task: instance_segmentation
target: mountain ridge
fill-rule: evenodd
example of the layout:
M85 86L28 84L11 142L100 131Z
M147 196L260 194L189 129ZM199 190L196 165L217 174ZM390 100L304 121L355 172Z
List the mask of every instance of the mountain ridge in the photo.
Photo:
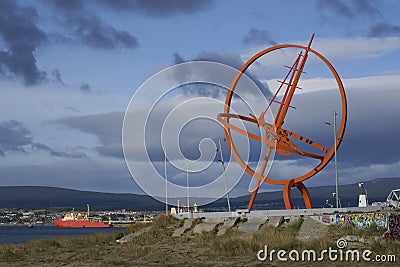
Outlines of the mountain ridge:
M161 210L165 209L165 204L158 201L147 195L143 195L130 193L112 193L88 191L56 187L38 186L2 186L0 189L0 208L61 208L84 207L89 204L96 209L115 209L122 208L138 210ZM385 201L387 196L391 190L400 188L400 178L378 178L363 182L368 190L369 202L378 201ZM254 208L283 208L282 191L273 191L271 192L262 192L258 194L255 203ZM320 186L308 188L315 207L320 207L326 204L326 199L331 205L334 201L332 194L335 190L335 186ZM339 185L339 194L342 206L355 206L358 202L358 183ZM230 198L232 208L242 208L246 206L249 199L249 195ZM208 209L226 209L226 198L222 198L205 206ZM297 190L292 190L292 200L295 207L303 207L302 200L300 194Z

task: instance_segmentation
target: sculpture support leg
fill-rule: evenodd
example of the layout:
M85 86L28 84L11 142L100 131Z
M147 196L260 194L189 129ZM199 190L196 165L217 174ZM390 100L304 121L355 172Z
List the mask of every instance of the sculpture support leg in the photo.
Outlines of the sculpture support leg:
M248 209L249 211L251 210L257 194L258 190L260 186L261 180L257 179L248 205ZM267 166L268 160L270 156L272 150L271 147L268 147L268 149L265 155L260 171L260 175L262 176Z
M311 209L313 208L310 194L309 193L309 192L302 182L299 182L294 185L300 192L301 193L304 200L305 205L307 209Z
M288 210L294 208L292 207L291 194L291 189L294 185L294 180L289 180L291 181L287 181L284 185L283 191L283 195L285 207Z
M305 205L307 209L313 209L312 204L311 197L308 190L307 189L302 182L296 183L295 184L294 180L291 180L284 184L283 195L285 207L287 209L293 209L293 207L291 197L291 191L292 187L296 187L299 190L302 195Z
M250 211L251 210L255 200L259 187L261 182L258 180L256 180L256 185L255 183L254 189L252 193L251 197L248 204L248 208L246 208Z
M294 186L295 187L299 190L303 198L305 205L307 209L313 209L311 197L308 190L302 182L295 183L294 179L287 181L283 186L283 196L285 207L288 210L293 209L293 206L291 196L291 190ZM261 181L257 180L248 205L248 210L251 210L253 206Z

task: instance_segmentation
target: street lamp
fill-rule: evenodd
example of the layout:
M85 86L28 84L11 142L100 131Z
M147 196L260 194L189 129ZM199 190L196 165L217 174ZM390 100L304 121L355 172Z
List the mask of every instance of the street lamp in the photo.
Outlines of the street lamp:
M338 176L337 157L337 146L336 127L336 116L338 115L335 110L333 116L333 127L334 146L334 157L335 167L335 171L336 191L335 195L336 199L336 208L339 208L339 201L338 182ZM332 125L331 123L327 122L325 122L325 124L330 125Z
M226 190L226 194L227 198L228 208L229 212L231 212L230 202L229 198L229 194L227 182L226 175L226 171L225 169L223 156L221 142L220 138L218 139L219 141L219 148L221 160L220 160L222 164L223 170L224 179Z

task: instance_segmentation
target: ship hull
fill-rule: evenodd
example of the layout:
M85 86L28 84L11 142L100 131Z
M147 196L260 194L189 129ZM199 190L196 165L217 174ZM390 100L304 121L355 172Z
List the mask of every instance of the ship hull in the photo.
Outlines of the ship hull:
M110 228L111 226L111 224L107 224L103 222L96 222L88 220L80 219L73 220L69 220L55 219L54 221L54 225L60 228Z

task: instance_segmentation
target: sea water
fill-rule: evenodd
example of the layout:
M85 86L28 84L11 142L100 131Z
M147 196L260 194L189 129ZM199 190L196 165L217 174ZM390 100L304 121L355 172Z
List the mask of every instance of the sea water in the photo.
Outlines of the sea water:
M24 226L0 226L0 244L13 244L24 243L28 241L33 239L54 238L63 236L86 235L102 232L111 232L116 231L122 232L125 230L122 228L62 228L58 228L54 226L36 226L32 227Z

